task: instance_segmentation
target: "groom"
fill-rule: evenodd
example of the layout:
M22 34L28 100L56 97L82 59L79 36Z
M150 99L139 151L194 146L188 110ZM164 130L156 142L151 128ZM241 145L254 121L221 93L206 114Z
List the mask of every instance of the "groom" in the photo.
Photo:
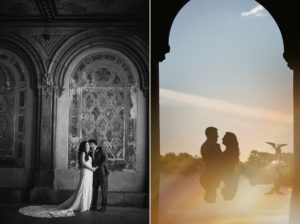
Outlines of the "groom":
M98 166L98 169L94 172L93 177L93 194L92 199L91 210L97 210L97 207L98 191L100 185L102 197L102 204L100 211L106 211L107 200L108 184L108 175L109 173L107 163L107 155L106 150L101 147L97 147L97 141L93 139L92 139L88 141L91 149L92 149L92 166Z
M220 171L222 168L220 163L221 161L222 152L220 146L217 142L218 136L217 128L213 127L209 127L205 129L206 141L202 145L200 151L205 167L203 172L200 178L200 182L205 190L204 199L207 203L214 203L216 200L216 190L219 185L221 180Z

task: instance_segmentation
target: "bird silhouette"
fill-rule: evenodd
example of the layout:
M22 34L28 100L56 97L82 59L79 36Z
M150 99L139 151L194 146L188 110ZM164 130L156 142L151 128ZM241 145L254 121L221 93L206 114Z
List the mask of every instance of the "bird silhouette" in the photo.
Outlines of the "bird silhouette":
M265 142L268 144L272 146L275 150L275 155L277 160L281 160L281 149L282 147L288 145L286 144L277 144L270 142Z

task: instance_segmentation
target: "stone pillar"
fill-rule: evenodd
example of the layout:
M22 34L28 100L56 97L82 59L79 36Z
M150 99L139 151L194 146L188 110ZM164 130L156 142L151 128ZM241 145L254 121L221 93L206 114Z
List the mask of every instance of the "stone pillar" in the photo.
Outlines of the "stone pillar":
M151 64L151 224L159 224L159 218L158 216L159 212L159 183L160 171L159 167L160 163L160 145L159 114L159 66L158 62L153 61Z
M293 85L293 94L294 100L293 98L294 106L294 178L292 196L291 200L290 217L290 224L298 224L300 219L300 66L295 66L297 67L293 67L294 72Z
M49 74L46 74L43 78L43 84L39 87L38 104L38 115L37 122L38 120L37 133L37 146L35 176L34 183L34 187L30 194L30 202L41 202L46 203L53 202L53 195L51 195L53 190L52 184L53 180L53 168L52 161L53 157L52 152L52 131L53 109L52 111L53 103L53 97L54 87L53 82Z

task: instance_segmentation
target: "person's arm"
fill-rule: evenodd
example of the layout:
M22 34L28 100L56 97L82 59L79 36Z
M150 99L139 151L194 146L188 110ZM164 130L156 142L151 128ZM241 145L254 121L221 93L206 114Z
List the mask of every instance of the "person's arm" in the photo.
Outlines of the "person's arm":
M107 160L107 153L105 149L103 148L101 148L101 158L100 163L102 164L106 162Z
M202 158L204 162L207 162L210 158L209 157L209 153L206 147L204 146L201 147L201 152L200 150Z
M107 152L104 148L103 151L103 162L107 161L108 158L107 153Z
M101 148L103 147L98 147L97 155L94 157L96 157L95 159L95 163L99 165L99 166L104 163L107 159L107 154L105 150L106 149Z
M81 153L81 159L80 157L81 161L82 167L86 168L92 171L93 172L99 167L93 167L88 163L87 162L85 159L85 153Z

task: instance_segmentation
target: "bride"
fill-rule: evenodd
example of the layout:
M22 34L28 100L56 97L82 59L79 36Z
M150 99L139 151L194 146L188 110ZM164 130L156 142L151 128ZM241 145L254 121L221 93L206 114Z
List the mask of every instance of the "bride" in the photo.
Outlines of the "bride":
M92 198L92 194L93 172L99 167L92 167L92 159L89 155L90 147L88 141L82 141L79 147L79 166L81 167L80 174L80 180L76 190L67 200L62 203L58 205L50 205L30 206L19 209L19 212L25 215L36 217L52 218L53 217L61 217L74 216L74 211L80 211L80 212L89 210L90 208Z

